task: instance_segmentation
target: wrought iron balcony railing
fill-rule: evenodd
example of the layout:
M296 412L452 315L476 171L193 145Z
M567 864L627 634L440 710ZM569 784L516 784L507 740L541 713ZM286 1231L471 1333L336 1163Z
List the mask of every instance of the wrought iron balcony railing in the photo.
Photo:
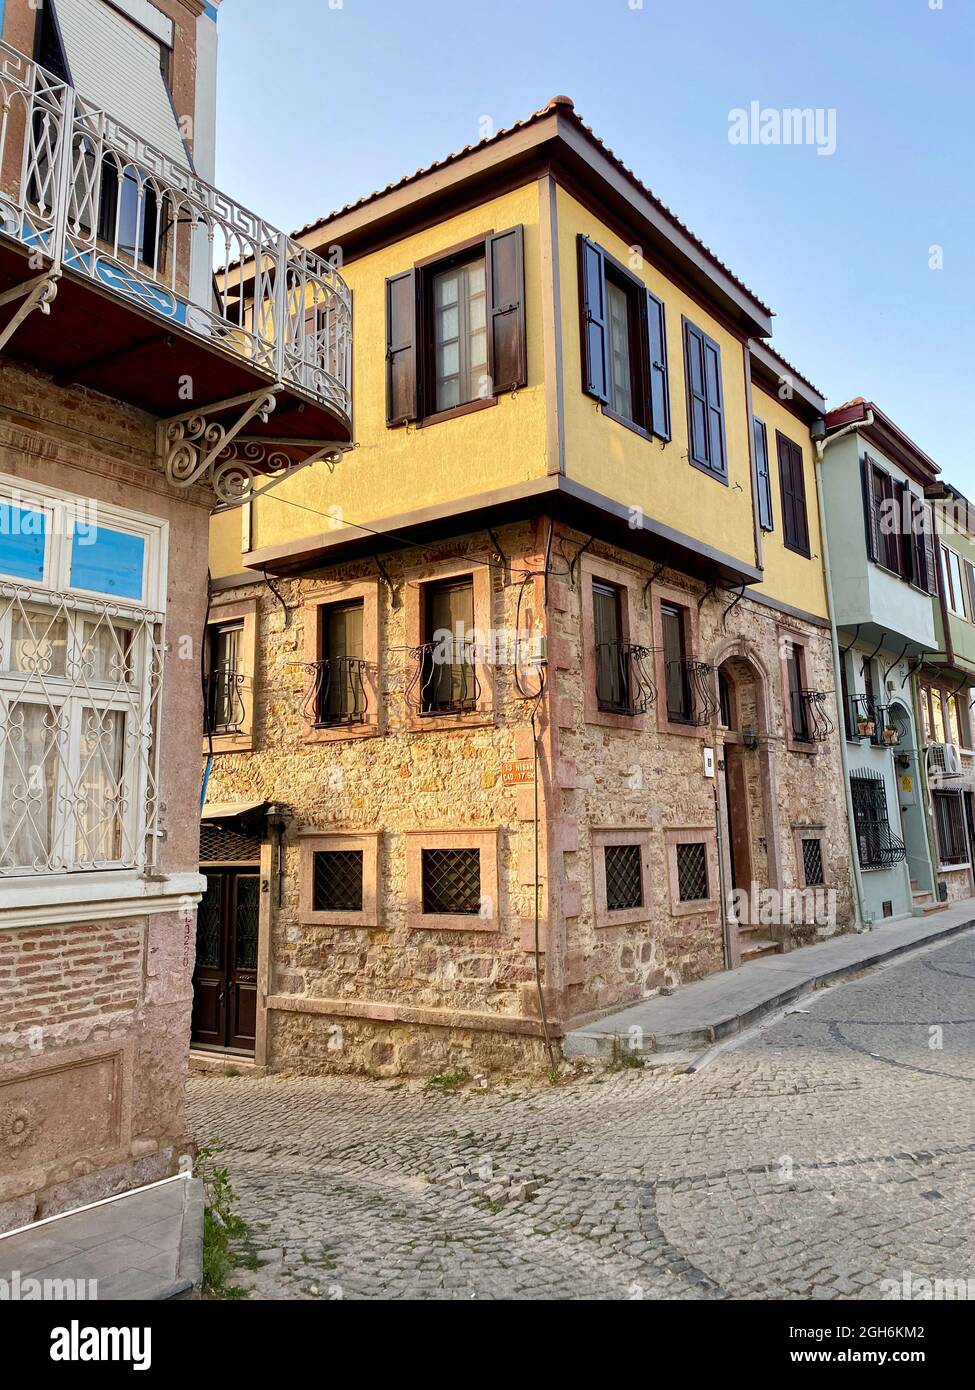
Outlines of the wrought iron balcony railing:
M304 665L311 678L303 707L304 716L310 725L317 728L366 723L369 715L368 689L371 665L361 658L331 658Z
M91 104L78 91L12 47L0 43L0 231L51 263L43 267L48 278L68 271L190 333L195 339L256 366L270 382L296 389L333 413L350 431L351 305L349 290L334 267ZM214 264L229 268L215 277Z
M857 823L856 836L860 866L865 869L890 868L906 859L907 855L906 845L901 839L892 833L887 821L868 824Z
M236 734L241 731L246 715L246 709L243 697L244 674L228 667L223 667L208 673L204 679L204 711L205 731L206 735Z
M790 700L793 738L799 742L815 743L826 741L833 732L835 727L825 708L826 700L826 692L820 691L794 690L790 693Z
M656 699L656 691L650 672L652 648L615 640L595 645L597 704L603 712L634 716L645 713Z
M864 693L850 696L851 716L847 726L850 737L869 740L875 746L896 747L900 742L900 732L891 718L891 706L887 704L875 704Z
M477 711L482 689L477 674L477 652L474 640L453 640L427 643L409 650L414 666L407 690L407 701L416 712L423 716L454 715Z
M674 722L700 726L709 724L718 706L714 692L714 667L707 663L688 659L666 661L665 672L668 719Z

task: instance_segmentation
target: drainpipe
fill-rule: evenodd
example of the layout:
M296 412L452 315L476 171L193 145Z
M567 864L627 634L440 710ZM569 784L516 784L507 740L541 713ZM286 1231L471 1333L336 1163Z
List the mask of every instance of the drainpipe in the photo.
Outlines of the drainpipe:
M855 927L864 928L864 897L862 877L855 837L855 823L846 738L846 711L842 707L842 680L831 571L822 475L822 463L826 448L838 439L863 427L869 427L875 421L872 409L863 420L849 424L832 434L815 439L816 456L815 471L823 560L830 628L835 690L840 717L839 740L844 787L848 818L851 860L853 870Z

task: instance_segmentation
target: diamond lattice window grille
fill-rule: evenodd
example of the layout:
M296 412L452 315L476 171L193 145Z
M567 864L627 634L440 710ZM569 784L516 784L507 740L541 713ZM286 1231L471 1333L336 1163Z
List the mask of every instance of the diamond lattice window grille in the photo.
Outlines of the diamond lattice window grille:
M332 851L315 851L313 870L313 910L318 911L333 911L356 912L363 909L363 854L361 850Z
M162 679L161 615L111 602L83 599L3 582L0 586L0 876L115 868L143 868L152 863L158 804L154 735Z
M422 873L423 913L428 914L475 915L480 912L480 850L470 849L422 849Z
M641 850L639 845L608 845L604 848L607 909L613 911L634 909L643 906L641 859Z
M676 850L679 901L684 902L703 900L709 898L706 847L702 842L678 843Z
M822 841L818 838L802 838L802 847L804 881L806 886L821 886L825 884L822 850Z
M203 822L201 826L200 843L200 863L259 863L261 852L261 835L257 832Z

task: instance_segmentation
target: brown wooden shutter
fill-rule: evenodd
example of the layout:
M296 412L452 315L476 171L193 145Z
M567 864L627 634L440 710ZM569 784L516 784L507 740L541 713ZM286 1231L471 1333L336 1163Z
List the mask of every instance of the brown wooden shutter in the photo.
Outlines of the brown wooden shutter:
M882 563L884 556L880 531L880 520L873 489L873 465L870 457L864 456L861 467L861 473L864 502L865 535L868 558L872 561Z
M777 432L777 445L783 520L783 535L786 546L804 554L809 555L809 539L802 451L794 441Z
M387 426L398 425L417 418L416 321L416 272L412 269L399 275L386 279L386 367L387 389Z
M939 550L935 533L935 520L932 508L924 503L923 510L926 522L923 535L925 562L925 585L927 592L933 595L937 595L939 591L939 576L938 572L939 560Z
M671 429L665 317L665 306L652 292L646 291L646 304L648 339L649 383L649 431L663 440L671 440Z
M583 391L604 403L608 401L608 354L606 312L605 265L603 250L584 236L579 236L579 262Z
M489 369L494 394L526 385L527 379L527 362L523 228L518 226L488 236L485 243Z

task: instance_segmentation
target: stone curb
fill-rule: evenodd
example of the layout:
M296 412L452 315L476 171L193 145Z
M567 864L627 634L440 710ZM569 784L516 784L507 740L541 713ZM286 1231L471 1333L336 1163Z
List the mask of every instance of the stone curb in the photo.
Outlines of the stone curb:
M717 1017L713 1023L666 1033L644 1034L644 1046L630 1049L640 1055L709 1045L740 1032L799 998L813 991L816 986L838 980L876 964L944 940L975 927L975 918L943 928L920 939L881 947L860 958L807 977L784 988L777 989L760 1003L741 1013L728 1013ZM585 1030L569 1031L562 1042L565 1056L612 1056L614 1041L621 1036L619 1029L598 1034L587 1030L599 1027L597 1023L588 1025Z
M178 1268L179 1278L154 1296L154 1301L199 1299L203 1274L204 1209L205 1203L203 1183L199 1178L184 1179L184 1197Z

